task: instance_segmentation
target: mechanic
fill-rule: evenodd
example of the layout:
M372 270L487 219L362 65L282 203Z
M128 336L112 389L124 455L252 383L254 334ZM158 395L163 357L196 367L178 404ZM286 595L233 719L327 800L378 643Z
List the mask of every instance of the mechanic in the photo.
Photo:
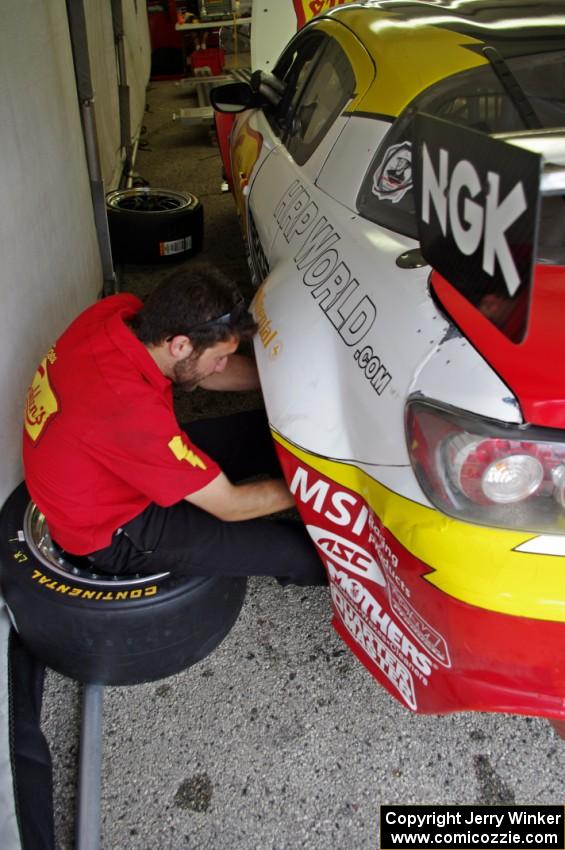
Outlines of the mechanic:
M272 575L282 584L316 585L326 583L325 570L302 524L289 518L263 518L294 506L293 499L281 474L264 410L252 411L179 425L173 409L173 383L189 391L199 387L214 390L252 390L260 387L254 359L236 353L239 343L251 338L258 327L243 303L235 303L233 287L217 269L201 263L167 277L143 303L131 294L113 295L92 305L74 320L40 364L27 397L23 445L25 478L30 495L44 514L56 545L72 556L86 556L94 571L113 574L152 573L163 570L185 575ZM272 477L244 482L265 472Z

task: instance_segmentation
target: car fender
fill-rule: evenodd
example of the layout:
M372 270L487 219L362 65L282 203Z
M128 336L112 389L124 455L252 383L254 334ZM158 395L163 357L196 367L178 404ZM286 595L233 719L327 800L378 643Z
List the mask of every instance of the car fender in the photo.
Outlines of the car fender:
M234 198L244 235L247 229L247 198L254 180L263 163L278 145L279 141L276 137L261 110L247 110L238 117L232 130L231 143L231 168Z
M404 437L404 401L420 365L441 342L450 325L438 312L428 292L426 269L400 269L395 262L399 255L415 246L414 240L387 231L351 213L315 187L302 181L291 168L280 168L270 176L270 193L264 197L255 219L270 222L277 232L270 250L270 275L253 302L259 329L255 348L271 421L284 437L335 458L352 458L357 462L389 465L409 463ZM377 273L367 247L377 243L383 262ZM348 387L349 401L336 392L336 386ZM292 381L298 372L308 379Z

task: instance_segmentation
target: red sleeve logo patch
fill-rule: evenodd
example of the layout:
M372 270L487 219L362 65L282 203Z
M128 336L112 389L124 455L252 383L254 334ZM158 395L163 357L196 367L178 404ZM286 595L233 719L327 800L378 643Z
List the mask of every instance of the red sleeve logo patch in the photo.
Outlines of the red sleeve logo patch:
M180 461L186 461L194 467L197 467L203 470L207 468L203 460L192 450L187 446L180 435L176 435L168 444L168 447L176 458Z
M35 374L28 392L26 401L24 422L25 430L32 441L36 443L42 435L51 418L59 411L59 405L56 397L50 385L47 367L47 362L54 363L56 356L54 350L50 349L49 353L41 362Z

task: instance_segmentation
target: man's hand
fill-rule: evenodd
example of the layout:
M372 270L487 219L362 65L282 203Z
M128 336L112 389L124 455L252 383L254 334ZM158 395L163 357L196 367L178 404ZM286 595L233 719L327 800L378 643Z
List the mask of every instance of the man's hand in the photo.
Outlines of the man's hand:
M200 381L199 386L209 390L232 391L250 391L259 389L259 378L255 360L243 355L233 354L228 357L226 365L223 371L214 373Z
M272 479L233 485L221 471L214 480L201 489L185 497L186 501L224 521L235 521L246 520L268 515L294 506L294 500L284 481L280 479Z

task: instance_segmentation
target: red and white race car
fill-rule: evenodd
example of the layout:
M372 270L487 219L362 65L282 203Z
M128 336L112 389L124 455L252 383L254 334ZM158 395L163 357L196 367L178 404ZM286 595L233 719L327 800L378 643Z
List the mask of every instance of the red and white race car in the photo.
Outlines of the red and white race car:
M502 711L565 720L565 397L563 327L565 315L565 134L547 130L565 126L565 16L561 2L541 2L535 8L496 0L461 4L387 1L341 6L306 23L282 53L271 74L255 72L250 82L215 89L211 101L223 114L238 113L231 134L231 155L225 161L248 245L252 275L259 286L253 308L260 327L256 351L269 418L287 480L329 574L336 629L367 668L402 703L415 712Z

